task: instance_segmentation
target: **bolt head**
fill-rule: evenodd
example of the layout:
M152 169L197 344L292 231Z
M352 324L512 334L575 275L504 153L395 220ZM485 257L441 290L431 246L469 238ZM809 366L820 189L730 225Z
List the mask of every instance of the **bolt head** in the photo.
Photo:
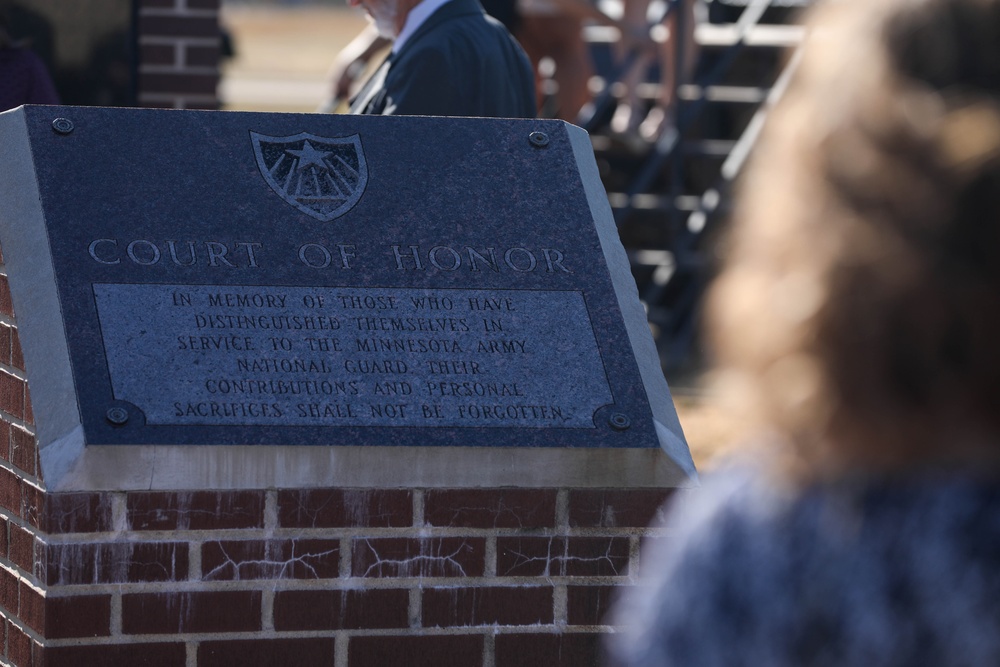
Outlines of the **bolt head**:
M74 128L74 124L69 119L60 117L53 120L52 127L56 133L64 135L71 133Z
M534 146L539 148L547 146L549 143L549 136L543 132L537 131L529 133L529 142Z
M127 410L121 407L112 407L107 410L106 417L109 422L115 425L122 425L126 423L129 417Z
M631 425L630 419L624 413L614 413L609 419L609 424L614 430L621 431L627 430Z

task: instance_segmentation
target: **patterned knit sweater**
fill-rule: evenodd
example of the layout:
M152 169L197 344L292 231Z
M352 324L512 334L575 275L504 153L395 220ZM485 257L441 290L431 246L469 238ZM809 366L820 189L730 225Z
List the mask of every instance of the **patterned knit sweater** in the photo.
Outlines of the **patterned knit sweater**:
M631 667L674 666L697 667L907 667L927 665L946 667L1000 665L1000 480L946 473L901 479L859 479L790 491L746 471L730 471L685 494L670 511L669 532L658 553L643 553L655 580L636 587L616 607L616 621L629 629L613 637L609 648L619 664Z

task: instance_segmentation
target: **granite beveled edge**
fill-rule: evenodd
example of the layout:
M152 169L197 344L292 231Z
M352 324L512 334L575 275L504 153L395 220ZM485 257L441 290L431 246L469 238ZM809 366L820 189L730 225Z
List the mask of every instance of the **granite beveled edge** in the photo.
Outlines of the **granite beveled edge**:
M661 447L681 470L697 484L697 472L678 418L670 391L662 372L659 359L631 271L630 263L619 238L617 228L596 163L590 138L585 130L566 123L566 128L613 285L642 381L652 410Z
M0 179L0 239L25 363L42 463L43 475L61 475L59 468L72 463L75 455L69 452L81 448L80 436L81 420L51 253L24 106L0 115L0 160L4 165ZM60 452L47 451L51 445Z
M691 476L657 448L514 448L453 447L205 445L133 445L125 446L88 446L76 462L73 469L47 488L51 491L106 491L301 488L330 487L377 488L543 488L681 488L696 485Z

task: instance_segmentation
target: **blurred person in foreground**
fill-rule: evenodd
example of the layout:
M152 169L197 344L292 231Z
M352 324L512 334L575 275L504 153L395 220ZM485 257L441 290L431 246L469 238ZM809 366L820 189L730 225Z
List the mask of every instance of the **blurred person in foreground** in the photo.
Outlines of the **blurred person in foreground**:
M817 7L800 69L785 98L775 111L741 191L728 263L710 295L709 320L722 378L770 433L751 465L720 470L669 510L668 529L657 551L644 552L643 571L654 573L619 601L610 650L616 666L971 666L1000 664L1000 159L1000 0L840 0Z
M535 114L534 77L530 63L519 45L501 23L488 16L478 0L349 0L350 6L363 6L381 37L393 40L390 56L374 73L351 102L350 113L385 115L414 115L516 117L532 118Z
M9 23L4 11L0 10L0 112L14 108L23 104L41 104L56 105L60 103L60 99L47 68L39 57L25 45L12 39L8 27Z

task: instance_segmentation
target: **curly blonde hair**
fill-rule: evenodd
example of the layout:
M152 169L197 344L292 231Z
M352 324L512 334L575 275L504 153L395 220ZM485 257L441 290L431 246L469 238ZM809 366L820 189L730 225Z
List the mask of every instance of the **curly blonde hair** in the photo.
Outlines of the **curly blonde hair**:
M810 475L855 468L894 470L919 466L1000 461L1000 198L1000 0L840 0L815 7L802 61L784 100L776 107L740 191L728 263L714 286L708 305L709 328L723 376L740 389L753 413L792 443L796 468Z

